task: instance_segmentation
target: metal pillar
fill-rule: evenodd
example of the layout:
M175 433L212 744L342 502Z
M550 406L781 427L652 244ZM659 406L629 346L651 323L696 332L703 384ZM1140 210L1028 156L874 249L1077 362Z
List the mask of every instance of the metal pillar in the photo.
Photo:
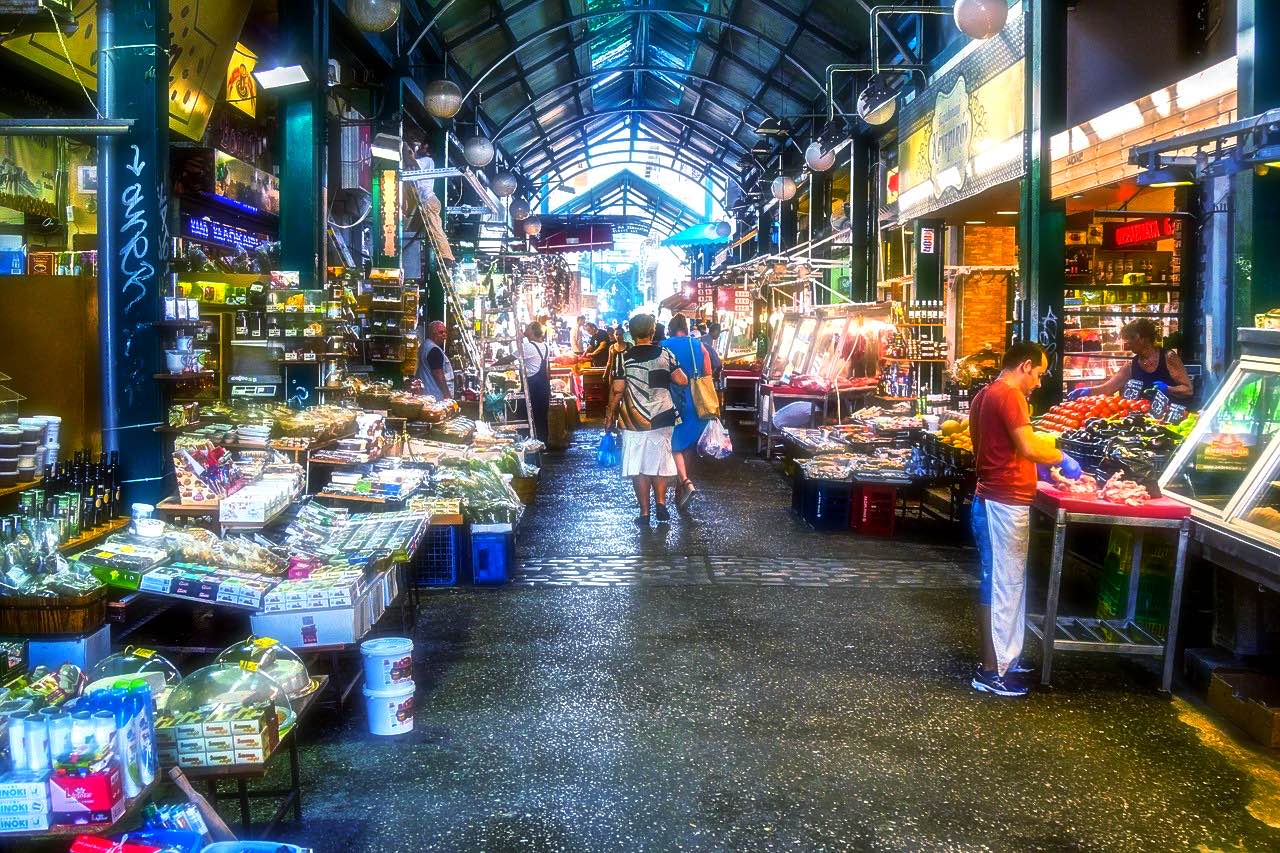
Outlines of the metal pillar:
M169 20L167 0L100 0L98 7L98 108L105 119L134 119L127 133L101 137L98 146L99 317L101 356L103 450L120 451L127 501L156 501L161 493L164 464L161 440L153 428L165 420L159 385L151 376L159 371L159 337L154 323L161 318L161 293L168 287L169 241L166 224L168 213L168 68Z
M279 102L281 185L280 218L281 262L283 270L299 271L302 288L320 288L324 287L328 204L326 154L327 130L326 105L330 2L326 0L312 0L310 13L282 15L280 37L283 55L304 65L311 82L280 90Z
M848 200L850 229L849 250L850 265L851 297L854 301L870 301L875 296L874 277L874 267L871 262L872 252L875 243L877 208L875 197L876 188L871 178L870 165L873 153L870 140L860 135L854 137L850 146L850 196Z
M757 255L769 255L775 252L773 237L774 225L777 207L769 207L762 205L758 216L757 243Z
M1066 0L1029 0L1025 3L1024 158L1025 173L1021 188L1019 242L1022 296L1019 320L1023 338L1040 342L1048 353L1049 367L1032 401L1039 409L1062 399L1063 304L1065 251L1065 205L1052 199L1050 138L1065 125L1066 87Z
M446 321L446 308L447 300L444 285L439 273L440 260L434 245L429 238L424 235L423 245L424 249L423 273L424 289L422 304L422 316L425 321ZM448 165L448 147L447 131L442 127L429 127L427 143L429 152L437 167L442 168ZM447 206L442 201L447 194L448 179L439 181L442 202L441 209L441 223L447 222Z
M943 282L944 260L943 251L945 222L937 219L919 219L914 222L915 239L913 244L914 300L941 300L943 296Z
M1274 176L1260 177L1246 169L1233 176L1232 222L1234 235L1234 327L1254 325L1254 315L1280 305L1280 243L1274 238L1280 226L1280 184ZM1238 113L1242 118L1255 115L1280 105L1280 5L1271 0L1237 0ZM1235 347L1235 335L1230 335L1231 343Z
M779 235L778 240L778 252L784 253L794 248L797 242L797 220L795 196L790 201L779 201L778 214Z

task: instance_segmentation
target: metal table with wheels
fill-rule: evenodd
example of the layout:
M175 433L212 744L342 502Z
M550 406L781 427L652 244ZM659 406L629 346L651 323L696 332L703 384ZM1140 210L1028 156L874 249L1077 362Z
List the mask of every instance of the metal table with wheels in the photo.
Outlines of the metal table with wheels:
M1056 492L1041 485L1031 509L1050 518L1054 527L1050 569L1044 614L1027 616L1027 629L1042 641L1041 684L1050 684L1054 651L1088 651L1163 658L1161 689L1168 693L1171 685L1190 525L1189 509L1183 505L1162 497L1140 506L1123 506ZM1068 524L1089 524L1130 527L1134 533L1126 608L1123 619L1105 619L1059 616L1058 611ZM1177 530L1177 550L1170 587L1170 606L1166 635L1163 642L1135 622L1139 579L1145 535L1153 530Z

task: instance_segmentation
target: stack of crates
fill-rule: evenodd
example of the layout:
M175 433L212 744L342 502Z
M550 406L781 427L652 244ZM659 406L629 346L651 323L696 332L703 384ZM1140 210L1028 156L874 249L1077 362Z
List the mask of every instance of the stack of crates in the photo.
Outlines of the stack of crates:
M891 485L862 485L855 491L854 504L851 520L852 529L865 535L892 538L896 513L897 489Z
M515 557L515 534L511 524L472 524L470 536L470 562L472 583L478 585L500 585L506 583L514 567Z

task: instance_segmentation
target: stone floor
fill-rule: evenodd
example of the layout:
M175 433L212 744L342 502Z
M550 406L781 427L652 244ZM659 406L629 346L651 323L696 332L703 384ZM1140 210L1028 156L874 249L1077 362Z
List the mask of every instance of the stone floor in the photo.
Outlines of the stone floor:
M418 714L414 733L392 741L366 735L361 710L334 724L317 717L302 747L307 821L276 836L324 851L511 850L1280 850L1280 771L1220 730L1187 702L1159 697L1151 671L1119 659L1063 656L1055 667L1055 689L1012 702L975 695L966 683L973 664L973 582L960 533L929 525L890 541L808 531L791 517L786 483L762 461L737 459L704 466L695 518L644 532L633 527L634 504L616 474L593 468L593 433L583 431L568 454L549 459L538 501L523 530L519 576L506 588L436 590L425 596L417 631Z

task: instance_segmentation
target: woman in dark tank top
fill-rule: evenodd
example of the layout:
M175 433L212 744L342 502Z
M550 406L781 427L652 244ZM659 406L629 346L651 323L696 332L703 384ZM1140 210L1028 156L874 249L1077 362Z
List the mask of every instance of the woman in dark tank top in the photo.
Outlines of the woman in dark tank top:
M1193 386L1191 378L1177 353L1154 345L1159 331L1151 320L1143 318L1135 320L1125 325L1121 332L1121 337L1126 347L1134 354L1133 359L1102 384L1095 386L1077 388L1069 395L1070 399L1095 395L1107 395L1120 390L1131 380L1141 380L1144 388L1155 387L1162 391L1175 401L1186 401L1193 395Z

